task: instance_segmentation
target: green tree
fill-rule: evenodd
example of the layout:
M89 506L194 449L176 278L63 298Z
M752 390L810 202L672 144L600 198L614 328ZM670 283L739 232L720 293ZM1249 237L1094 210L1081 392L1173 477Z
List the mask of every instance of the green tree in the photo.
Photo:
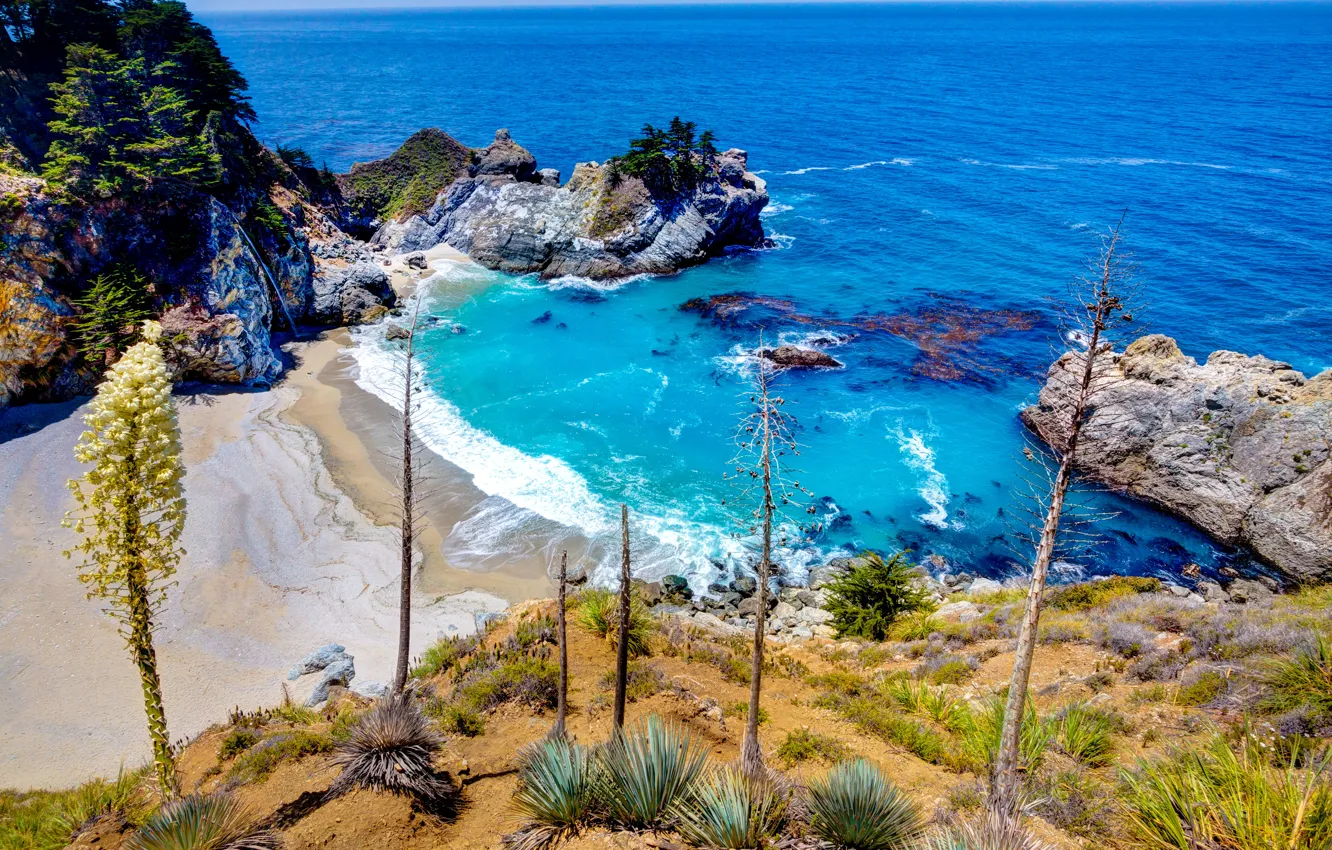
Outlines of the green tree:
M638 177L654 190L680 191L694 188L708 173L716 156L715 135L709 130L696 137L696 123L684 121L676 115L664 131L649 124L644 125L641 137L632 140L629 152L611 161L614 171Z
M120 622L120 632L139 671L158 781L165 795L174 794L174 759L169 740L153 641L154 618L164 601L167 589L183 551L179 543L186 517L179 431L171 398L171 385L159 340L162 328L155 322L145 322L142 337L110 371L92 402L85 421L88 427L74 450L79 462L91 465L82 478L69 481L77 506L64 521L84 538L66 557L83 554L78 578L87 586L88 596L108 602L108 613Z
M217 158L190 128L193 118L179 89L173 86L177 69L170 63L163 63L147 73L142 59L122 60L103 48L84 45L70 47L64 81L52 86L55 117L48 125L54 139L44 166L44 177L78 195L111 196L165 181L172 183L206 183L216 174Z
M74 302L82 311L75 324L75 335L80 352L90 361L104 361L108 365L121 353L138 339L142 322L152 317L151 304L147 294L147 280L135 270L121 267L115 267L95 277L87 291Z
M837 578L828 586L827 608L834 616L833 625L840 637L862 637L882 641L893 622L903 614L922 609L927 603L925 592L915 585L905 552L898 552L886 562L876 553L865 553L858 557L850 570Z

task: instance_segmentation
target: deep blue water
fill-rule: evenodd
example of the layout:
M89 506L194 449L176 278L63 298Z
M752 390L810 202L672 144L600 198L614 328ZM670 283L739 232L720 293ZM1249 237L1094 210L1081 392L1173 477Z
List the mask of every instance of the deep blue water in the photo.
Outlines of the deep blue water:
M250 82L265 141L300 145L336 169L386 154L418 127L437 126L478 147L499 127L567 176L575 162L618 153L640 125L680 114L716 131L722 145L746 148L773 196L765 224L779 248L728 257L669 278L641 279L609 291L456 268L432 309L469 332L431 331L425 359L435 397L426 438L496 495L445 542L454 560L486 566L571 531L613 535L621 499L634 509L647 574L688 570L701 581L728 544L727 458L743 376L734 356L755 343L756 323L723 326L677 307L692 297L744 291L788 300L815 324L768 313L767 334L794 340L843 327L844 318L927 309L1037 310L1030 328L988 337L968 349L961 379L941 381L918 375L916 346L882 331L863 331L830 352L848 365L840 372L787 376L782 389L804 426L801 483L824 498L819 515L842 514L793 564L838 546L910 547L989 574L1003 573L1023 434L1016 413L1033 398L1059 339L1051 306L1126 207L1126 237L1149 293L1146 322L1200 359L1219 347L1269 355L1310 373L1332 366L1332 5L1200 6L887 5L206 15L205 19ZM1171 573L1192 559L1211 569L1232 558L1181 523L1113 496L1099 499L1122 514L1105 525L1106 541L1079 562L1086 572Z

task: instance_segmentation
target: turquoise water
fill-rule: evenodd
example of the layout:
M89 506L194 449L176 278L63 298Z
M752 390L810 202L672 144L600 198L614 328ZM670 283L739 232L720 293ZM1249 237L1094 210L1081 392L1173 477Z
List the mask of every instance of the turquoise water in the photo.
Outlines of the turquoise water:
M642 573L685 572L701 585L740 554L723 479L745 376L742 354L765 332L788 342L832 337L844 371L786 375L782 390L802 424L801 483L815 492L823 530L783 554L790 573L837 548L904 546L992 576L1012 570L1010 522L1023 433L1016 412L1032 400L1060 339L1051 305L1125 207L1127 237L1149 291L1147 322L1197 358L1224 347L1286 360L1308 373L1332 366L1332 171L1325 142L1332 134L1332 6L1326 6L912 6L748 7L215 15L206 20L249 79L266 141L300 144L336 168L385 154L417 127L438 126L477 146L504 125L548 167L614 154L640 123L682 114L716 130L723 146L745 147L773 197L763 221L778 248L729 256L672 277L633 280L611 289L567 280L556 287L463 265L446 268L423 358L433 395L424 437L493 495L444 544L455 561L489 566L571 536L592 538L591 558L611 557L620 500L632 507ZM1105 494L1094 501L1120 514L1104 525L1105 539L1069 573L1172 573L1190 560L1209 568L1246 560L1151 509ZM998 310L1025 311L1019 328L984 336L958 351L951 380L923 376L915 344L862 321L931 311L982 319ZM679 309L686 300L733 292L784 299L727 323ZM372 384L381 352L373 330L363 334L362 379Z

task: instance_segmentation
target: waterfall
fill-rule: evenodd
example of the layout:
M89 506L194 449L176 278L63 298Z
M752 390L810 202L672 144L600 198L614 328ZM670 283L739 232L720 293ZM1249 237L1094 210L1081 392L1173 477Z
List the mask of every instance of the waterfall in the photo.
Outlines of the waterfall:
M265 276L269 282L281 307L294 337L297 333L297 329L283 295L261 254L238 219L233 214L237 227L255 256Z

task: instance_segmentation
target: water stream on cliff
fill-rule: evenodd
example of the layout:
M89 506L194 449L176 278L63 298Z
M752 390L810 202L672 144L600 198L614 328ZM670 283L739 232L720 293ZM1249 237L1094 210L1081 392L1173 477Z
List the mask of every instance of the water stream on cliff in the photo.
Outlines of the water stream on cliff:
M336 169L386 154L420 126L440 126L468 144L483 144L499 126L566 177L575 161L615 154L644 121L662 124L678 113L716 131L722 144L746 147L773 194L764 221L777 249L729 256L671 277L634 280L615 287L510 277L468 265L449 265L433 283L435 323L422 335L422 362L432 385L423 437L493 495L454 529L444 548L457 563L489 564L581 531L593 537L591 560L612 563L616 503L629 501L643 573L686 572L702 585L736 549L724 480L747 350L762 323L789 342L823 337L846 370L787 376L783 390L803 424L802 483L816 492L823 531L786 556L792 571L839 548L908 546L986 575L1007 573L1022 433L1016 412L1032 400L1058 341L1051 305L1126 206L1126 234L1150 293L1147 320L1197 358L1225 347L1287 360L1308 374L1331 366L1332 176L1324 145L1332 133L1332 12L1325 6L973 6L943 5L361 12L205 16L249 80L267 142L301 145ZM1211 570L1237 559L1187 526L1140 504L1098 495L1097 504L1119 512L1100 547L1068 572L1174 574L1191 560ZM362 384L372 388L391 354L374 328L358 332ZM679 309L689 300L738 293L754 296L739 316Z

